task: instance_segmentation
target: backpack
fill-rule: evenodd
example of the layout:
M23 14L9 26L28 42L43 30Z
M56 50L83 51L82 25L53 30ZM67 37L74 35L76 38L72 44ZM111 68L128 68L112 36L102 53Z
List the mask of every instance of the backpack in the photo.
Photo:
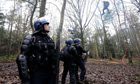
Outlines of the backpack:
M60 55L60 60L65 61L73 61L72 58L72 56L70 52L70 47L72 46L66 46L61 50Z

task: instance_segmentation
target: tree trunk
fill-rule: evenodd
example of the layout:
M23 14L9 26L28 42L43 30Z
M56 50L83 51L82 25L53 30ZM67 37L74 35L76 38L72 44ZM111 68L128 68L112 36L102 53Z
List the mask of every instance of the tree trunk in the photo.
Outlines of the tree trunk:
M36 0L33 10L31 13L30 23L31 29L32 27L32 32L34 32L33 23L32 22L35 11L37 6L38 0Z
M138 38L136 34L136 32L134 28L135 27L131 27L132 31L133 31L133 35L135 40L137 53L140 52L140 47L139 46L138 39L136 38Z
M105 26L101 13L100 9L99 8L98 6L99 13L100 12L102 24L103 26L104 37L103 46L103 54L104 58L106 56L108 56L107 47L108 46L107 43L108 45L107 40L107 36Z
M83 36L84 33L82 29L84 28L81 28L81 44L84 50L85 46L84 39L84 34Z
M128 43L127 38L127 33L126 35L126 41L127 45L126 43L127 49L127 53L126 53L128 57L129 61L129 63L132 63L132 54L131 53L130 54L129 56L129 52L132 52L131 51L131 50ZM126 22L126 13L123 0L121 0L123 9L124 17L125 28L127 29L128 28ZM129 30L128 29L128 31L129 31ZM129 48L129 49L128 50L128 48Z
M39 17L43 17L45 14L45 12L46 0L41 0L40 13Z
M12 31L14 20L15 12L15 8L16 4L15 0L14 1L14 7L11 17L10 22L11 20L10 29L9 37L8 41L9 39L8 44L8 55L9 57L11 53L11 49L12 39Z
M12 31L13 25L13 20L11 23L10 30L9 37L8 41L9 39L8 46L8 56L10 56L11 52L11 48L12 40L11 42L12 38L11 39L12 35Z
M132 64L133 63L132 60L132 51L129 51L129 63Z
M123 32L122 32L122 29L121 29L121 21L120 21L120 16L116 4L115 4L115 0L113 0L114 1L114 5L116 10L118 21L119 22L119 30L120 30L120 35L121 35L122 42L120 42L120 45L121 45L120 48L121 49L121 46L123 48L123 52L124 52L124 57L123 57L123 60L126 55L127 52L127 49L125 43L123 39L124 38ZM123 42L123 45L122 45L122 42ZM121 51L121 50L118 50ZM123 47L123 46L125 46ZM121 52L120 53L121 53Z
M95 43L96 55L97 60L99 58L98 45L97 41L97 37L96 34L94 40L95 38Z
M59 29L57 33L57 38L56 42L57 40L56 47L57 53L56 51L57 55L57 62L56 67L57 65L56 74L57 72L56 80L56 84L59 84L59 59L60 45L60 37L62 32L64 19L64 15L66 4L66 0L63 0L63 4L61 12L60 22L59 25Z

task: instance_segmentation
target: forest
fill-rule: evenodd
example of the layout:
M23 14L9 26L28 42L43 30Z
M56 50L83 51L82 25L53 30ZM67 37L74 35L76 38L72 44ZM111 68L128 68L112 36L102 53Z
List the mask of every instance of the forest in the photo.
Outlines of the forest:
M0 84L20 84L20 81L18 77L18 72L17 67L15 61L17 57L20 53L21 46L25 36L30 35L35 31L33 24L36 19L40 17L45 17L50 23L51 30L49 34L54 41L55 41L56 47L58 51L62 49L65 45L65 40L68 38L73 38L71 39L77 38L81 39L81 45L85 50L89 50L89 54L83 54L87 57L86 60L86 67L87 71L86 74L86 78L88 82L87 84L140 84L140 0L106 0L109 4L108 8L104 10L104 0L2 0L0 4ZM60 73L62 71L60 66ZM59 41L61 42L57 42L59 37ZM61 66L62 63L60 61ZM14 71L16 68L16 72Z

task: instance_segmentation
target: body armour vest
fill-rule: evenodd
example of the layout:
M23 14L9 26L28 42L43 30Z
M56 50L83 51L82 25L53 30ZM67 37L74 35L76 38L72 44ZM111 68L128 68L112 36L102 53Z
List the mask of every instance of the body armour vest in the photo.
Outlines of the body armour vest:
M31 51L32 54L31 59L30 57L32 63L30 63L34 65L30 65L34 68L47 68L45 69L52 67L52 62L54 54L54 50L55 46L54 42L47 34L43 34L39 33L40 34L33 34L32 37L32 41L31 48L32 46Z

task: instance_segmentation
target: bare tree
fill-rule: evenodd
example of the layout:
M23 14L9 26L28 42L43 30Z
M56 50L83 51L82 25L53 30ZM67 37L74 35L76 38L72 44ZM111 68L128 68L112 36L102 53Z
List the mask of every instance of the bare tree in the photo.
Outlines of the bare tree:
M102 26L102 23L101 25L97 19L95 22L95 25L93 25L96 29L95 30L94 39L95 43L94 41L95 45L94 47L96 51L96 56L97 58L101 57L101 53L105 52L104 51L104 46L98 46L101 45L104 43L104 33L102 29L101 30ZM99 41L100 38L101 41Z
M132 63L132 57L130 52L132 52L132 49L130 48L130 45L128 44L128 40L127 41L128 38L127 35L125 35L126 45L127 46L127 52L126 53L128 55L129 58L129 63ZM126 20L127 20L126 11L123 0L121 0L121 3L122 3L123 13L124 14L124 25L125 25L125 29L128 29L127 22ZM130 56L129 53L130 53ZM129 33L131 33L129 32ZM129 31L129 30L128 30ZM125 31L124 31L125 32Z
M33 10L31 14L30 23L32 29L32 33L34 31L33 24L32 22L35 11L37 6L38 0L36 0Z
M109 50L108 47L109 49L108 43L107 32L106 28L105 23L101 14L101 10L99 8L98 6L98 9L101 16L102 27L103 29L104 35L103 48L103 53L105 56L109 56ZM113 57L110 56L109 58L111 59Z
M118 8L117 7L116 2L117 1L113 0L113 2L116 12L118 24L119 26L118 25L119 31L120 32L118 32L121 37L121 40L119 40L119 51L118 51L120 54L123 49L124 57L127 53L127 49L126 45L124 41L124 35L121 24L121 19ZM123 57L123 59L124 59L124 58Z
M8 57L11 53L11 49L12 39L12 33L14 21L15 14L16 6L16 0L14 0L14 7L12 13L12 15L10 17L9 27L10 27L9 39L8 44Z
M57 68L56 71L57 75L56 80L56 84L58 84L59 80L59 59L60 45L60 37L62 32L64 20L64 14L66 5L66 1L68 0L63 0L63 5L61 11L61 15L60 19L59 28L57 29L59 29L57 33L57 38L56 42L57 40L56 47L57 53L56 51L57 55L57 65L56 63Z
M45 14L45 10L46 0L41 0L40 12L39 17L43 17Z
M69 8L67 10L67 16L69 19L70 25L77 34L78 35L80 36L79 37L79 38L81 38L82 47L84 48L84 32L86 28L87 28L93 17L96 11L97 7L98 3L99 5L100 0L98 0L97 5L96 3L96 7L93 12L92 10L93 10L92 8L94 4L92 3L95 1L90 0L92 1L83 0L79 1L81 0L72 0L68 1L69 5L68 6ZM75 36L77 38L78 36L76 36Z
M140 0L131 0L132 4L133 4L138 8L138 12L140 12Z
M129 15L128 13L127 19L129 24L129 30L131 35L131 39L133 43L134 47L135 46L137 53L140 52L140 47L138 34L140 33L137 33L137 26L139 28L138 24L139 24L138 20L139 22L139 18L133 13L131 11Z

